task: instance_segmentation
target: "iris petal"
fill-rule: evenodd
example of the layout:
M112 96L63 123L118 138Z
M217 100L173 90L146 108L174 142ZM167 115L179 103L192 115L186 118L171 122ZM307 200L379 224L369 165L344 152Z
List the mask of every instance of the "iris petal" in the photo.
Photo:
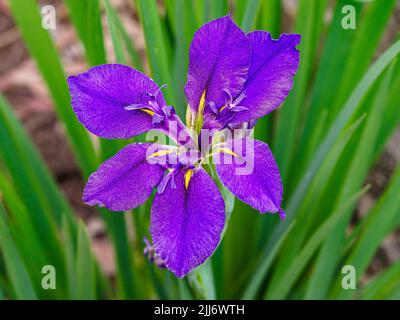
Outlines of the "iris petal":
M143 111L138 108L134 110L129 106L142 105L143 100L147 95L157 93L156 102L161 107L166 105L162 92L158 92L159 88L154 81L142 73L125 65L115 64L107 64L94 67L90 69L86 72L75 76L70 76L68 80L71 96L71 102L74 110L80 122L90 131L94 134L101 137L110 139L119 138L130 138L148 131L153 128L152 119L151 114L155 111L149 112Z
M226 100L226 96L223 90L227 89L234 95L239 94L243 87L250 64L251 54L251 49L249 40L240 28L236 26L230 17L226 16L210 22L201 27L195 34L190 47L189 56L189 64L187 82L185 86L185 92L190 106L193 112L197 112L200 104L201 96L205 93L205 103L213 101L218 108L222 107Z
M224 185L238 198L263 213L267 212L278 213L283 217L284 215L281 205L283 189L279 169L271 152L267 144L260 141L247 138L232 140L229 145L220 147L214 155L214 160L217 173Z
M126 211L134 208L144 203L151 194L154 187L158 185L162 179L165 169L161 166L156 164L152 164L147 161L147 149L153 144L147 143L136 143L127 146L105 162L91 175L85 188L83 198L84 202L90 205L95 205L104 206L113 211Z
M277 40L273 40L268 32L260 31L255 31L248 34L252 47L252 62L248 73L248 77L244 86L244 90L246 97L241 101L240 105L248 109L236 113L230 123L241 123L251 121L263 116L275 110L285 99L292 88L293 84L293 78L297 71L299 63L299 52L296 48L300 41L301 36L297 34L284 34Z
M202 168L192 170L190 174L190 179L187 179L187 170L180 170L175 177L175 188L169 184L161 194L157 193L154 199L151 214L151 234L156 251L169 269L178 277L182 277L205 261L217 247L224 224L225 218L223 198L214 182Z

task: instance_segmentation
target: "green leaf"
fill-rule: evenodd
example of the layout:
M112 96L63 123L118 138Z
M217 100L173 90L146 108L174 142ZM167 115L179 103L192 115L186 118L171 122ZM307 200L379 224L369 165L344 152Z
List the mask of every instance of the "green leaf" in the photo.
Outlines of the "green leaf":
M127 64L126 56L124 49L125 49L128 56L133 67L140 71L143 69L143 64L140 57L131 40L117 12L111 5L109 0L105 0L105 9L107 17L108 24L113 44L117 62L123 64Z
M279 33L281 25L281 15L282 7L281 0L265 0L261 2L261 8L258 12L258 28L261 30L265 30L271 33L272 37L277 38L279 37Z
M289 221L295 218L297 210L311 182L325 158L327 154L337 139L340 133L359 106L360 102L370 88L390 63L396 58L400 51L400 41L397 41L375 62L364 76L355 89L342 110L331 127L327 131L326 136L313 156L311 161L304 175L294 193L291 197L286 210ZM280 225L274 232L269 242L270 244L274 244L284 231L288 224L284 225Z
M366 287L362 289L359 298L369 300L375 300L379 299L381 300L390 299L394 299L398 300L398 296L400 285L400 262L397 262L388 268L388 269L381 272L375 277L367 283Z
M207 260L205 263L189 274L189 282L193 288L195 288L197 293L200 294L200 299L212 300L216 300L216 293L213 272L212 266L210 260Z
M203 14L203 19L202 23L206 23L210 21L221 17L227 14L228 12L228 1L226 0L221 0L217 1L213 0L204 0L203 9L204 13ZM197 2L202 2L200 1L194 1Z
M365 116L361 116L344 132L329 152L308 189L298 210L296 221L302 221L296 225L288 238L285 242L282 249L283 254L280 255L268 284L271 287L275 287L281 280L285 272L290 266L307 239L312 236L314 231L324 220L328 216L330 212L322 212L321 208L326 209L323 211L329 210L326 206L324 200L324 193L330 193L330 188L329 181L335 172L336 163L343 157L343 153L346 147L354 136L365 118Z
M376 140L381 124L381 120L384 109L387 105L386 99L392 78L393 68L390 68L386 73L373 102L360 138L357 145L351 149L352 156L346 160L346 169L339 169L343 173L343 177L339 179L335 206L339 207L342 202L351 194L360 188L365 179L373 159ZM346 240L346 230L352 215L354 208L349 208L325 242L318 257L313 277L308 290L307 297L311 299L320 299L324 298L328 291L338 262L340 261L341 253L345 246Z
M289 187L289 193L304 172L306 166L310 161L312 153L314 152L326 132L326 124L328 121L329 108L335 99L337 94L336 90L332 90L332 83L340 83L344 72L344 68L338 68L337 65L342 65L343 61L347 61L348 53L349 49L352 45L357 30L348 29L344 31L341 24L343 17L342 9L345 5L349 4L349 0L338 0L334 10L334 15L331 23L329 27L329 31L325 39L321 58L316 73L316 77L314 85L311 91L311 102L305 117L304 131L298 147L297 154L298 163L296 169L291 172L291 179ZM355 9L356 15L357 22L363 5L358 3L350 2ZM321 117L322 112L327 112L326 116Z
M376 0L372 3L365 7L366 11L361 22L357 27L357 31L355 34L355 38L352 44L351 49L346 58L348 62L346 66L342 81L337 89L338 94L335 98L334 103L331 109L331 119L334 119L355 86L360 80L370 64L372 60L380 42L381 36L386 29L386 26L395 7L396 0ZM357 63L353 63L353 61L357 61Z
M61 217L64 213L69 220L72 216L71 211L64 198L58 189L34 147L19 123L12 113L4 99L0 95L0 159L9 173L12 182L8 183L9 178L2 175L2 187L7 205L14 216L15 228L30 236L32 240L39 239L40 243L34 242L44 250L40 251L46 254L47 260L59 270L61 275L64 268L57 231L57 226L61 225ZM34 265L39 262L41 253L30 261L30 265ZM28 244L20 243L29 251ZM27 260L31 256L24 256ZM62 275L59 282L62 283Z
M284 299L290 291L298 278L315 252L329 233L335 226L348 208L356 202L368 189L368 187L366 187L352 196L345 202L327 219L324 222L315 232L306 243L285 273L276 287L269 286L265 294L265 299Z
M158 13L157 4L155 0L136 0L137 7L139 12L141 22L146 42L146 47L152 75L158 85L166 84L172 86L171 76L170 78L171 71L169 68L168 58L163 32L162 25ZM170 104L171 103L175 103L175 99L173 90L169 89L164 92Z
M125 57L122 40L121 40L119 32L117 25L118 18L117 14L110 4L111 3L107 0L104 1L105 5L105 9L107 17L108 26L110 33L117 62L123 64L127 64L127 61Z
M175 48L173 68L173 79L175 95L177 98L178 114L183 119L185 114L184 111L185 111L184 107L187 103L183 88L186 81L188 66L188 58L189 46L193 37L194 33L199 26L193 18L194 10L192 1L178 0L174 0L167 3L173 2L173 12L170 14L174 16L173 30L176 36L175 39Z
M129 242L125 220L125 213L110 212L101 208L102 217L107 222L107 228L114 245L114 252L118 270L117 276L119 292L118 292L124 299L132 299L140 297L143 281L137 274L133 261L133 250Z
M384 193L379 199L375 205L368 214L364 221L360 231L360 235L354 247L351 251L345 262L345 264L353 265L357 271L358 274L363 274L371 260L372 260L380 244L387 235L400 225L400 219L399 215L400 209L400 203L398 200L398 195L400 191L400 166L398 166L389 183ZM352 293L343 291L339 286L335 285L331 295L336 298L342 299L350 297Z
M20 30L25 43L41 74L45 81L53 99L58 116L65 126L72 146L76 155L78 162L84 173L87 177L93 171L97 164L96 155L92 144L86 131L83 126L79 124L73 111L70 104L70 97L65 75L57 52L48 32L41 25L41 17L39 13L37 4L35 0L10 0L11 7L13 15Z
M92 300L96 298L95 293L95 265L90 243L86 228L83 222L81 220L78 224L78 235L77 254L76 258L77 282L77 290L76 288L77 299L82 300Z
M340 0L337 4L334 19L331 25L331 29L327 39L312 96L310 110L308 114L304 132L298 151L301 155L298 173L303 173L306 165L310 160L318 145L324 137L324 131L319 137L315 137L314 127L321 126L314 123L322 122L323 127L329 127L343 108L346 100L362 78L372 60L380 42L380 39L393 8L394 1L379 0L365 6L356 2L351 2L356 11L357 28L353 30L343 30L341 23L343 16L342 7L350 3L346 0ZM329 117L323 121L319 118L319 108L329 108ZM332 83L338 84L336 90L332 90ZM315 143L308 143L312 136ZM294 180L297 182L300 175Z
M66 4L70 12L71 19L84 46L87 58L87 59L92 66L106 63L106 59L101 20L101 16L99 0L87 0L83 1L79 0L66 0Z
M251 32L254 27L256 23L257 14L261 5L261 0L249 0L245 2L247 3L246 4L243 17L240 24L242 28L245 32Z
M302 38L299 48L300 54L300 61L299 70L294 80L294 87L285 102L283 107L279 111L276 133L273 146L274 154L281 169L284 186L287 186L287 180L290 175L290 167L298 141L300 128L302 127L302 113L304 109L306 95L311 75L311 72L315 62L316 52L318 47L320 32L324 19L324 10L327 4L327 0L301 0L299 3L299 10L296 20L295 32L301 34Z
M32 300L38 299L34 290L34 288L29 275L16 247L11 235L10 231L7 225L6 214L5 210L0 202L0 244L5 261L7 273L10 278L11 284L15 291L17 299Z
M269 270L284 242L287 238L290 232L297 221L293 221L289 227L286 230L282 237L278 241L271 252L266 252L264 256L258 264L257 262L257 267L256 272L247 286L242 298L245 300L255 299L258 292Z
M69 295L69 299L73 299L73 300L78 298L78 283L76 259L76 249L77 245L76 240L72 234L69 222L64 218L62 227L63 235L64 252L65 254L66 268L68 284Z

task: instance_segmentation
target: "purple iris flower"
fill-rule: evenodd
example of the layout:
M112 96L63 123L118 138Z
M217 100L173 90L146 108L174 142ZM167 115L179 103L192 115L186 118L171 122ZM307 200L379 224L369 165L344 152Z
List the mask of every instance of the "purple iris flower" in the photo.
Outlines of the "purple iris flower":
M284 212L281 207L283 189L278 167L268 146L247 136L227 138L219 133L245 127L252 128L257 119L271 112L281 104L293 86L293 78L298 69L299 53L296 47L302 38L296 34L282 34L278 40L273 40L268 32L256 31L246 34L228 16L206 23L197 31L191 44L187 80L185 91L189 105L187 127L179 118L172 107L167 104L160 87L149 77L127 66L115 64L97 66L84 73L68 78L73 108L80 122L92 133L103 138L114 139L130 138L152 130L158 130L170 136L177 146L164 146L153 143L134 143L127 146L105 162L90 176L84 191L83 200L90 205L104 206L113 211L126 211L142 205L156 189L151 211L150 231L155 251L166 267L179 277L183 277L193 269L206 261L218 245L225 221L225 204L217 185L205 169L208 160L212 158L217 175L226 188L238 198L261 212L277 213L284 219ZM214 141L217 135L211 136L210 143L199 143L205 129L218 133L218 142ZM247 165L247 159L251 159L251 170L242 175L237 173Z

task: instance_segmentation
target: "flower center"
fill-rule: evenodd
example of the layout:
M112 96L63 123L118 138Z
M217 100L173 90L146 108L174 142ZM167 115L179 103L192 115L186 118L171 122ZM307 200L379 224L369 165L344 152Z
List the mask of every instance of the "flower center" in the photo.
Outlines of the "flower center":
M164 105L165 106L160 106L157 100L158 93L167 85L163 84L155 93L147 93L143 94L140 98L140 102L129 105L123 108L126 110L139 110L148 114L152 117L152 124L160 124L170 117L174 110L172 106Z

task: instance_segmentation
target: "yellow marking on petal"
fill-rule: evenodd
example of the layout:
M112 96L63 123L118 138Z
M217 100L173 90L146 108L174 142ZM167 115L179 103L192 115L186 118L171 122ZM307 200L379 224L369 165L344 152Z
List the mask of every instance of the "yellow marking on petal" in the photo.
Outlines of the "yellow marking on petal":
M193 169L189 169L185 174L185 187L187 191L189 184L191 178L193 174Z
M168 149L166 150L161 150L156 152L152 154L148 157L146 158L149 159L156 157L165 155L170 154L174 152L174 150Z
M219 148L215 151L217 152L221 152L232 155L235 157L239 157L238 155L231 150L227 148Z
M154 112L153 111L149 109L141 108L142 109L138 109L150 115L151 116L152 116L156 113Z
M189 128L193 126L193 114L191 110L190 105L188 105L186 111L186 124L188 128Z
M219 110L219 112L223 111L226 107L226 105L222 106Z
M205 90L202 95L200 100L196 116L195 127L197 133L199 133L201 129L203 124L204 110L205 104L205 100L206 90Z
M205 100L206 91L204 91L201 97L199 105L199 111L198 109L199 114L202 114L204 110Z

